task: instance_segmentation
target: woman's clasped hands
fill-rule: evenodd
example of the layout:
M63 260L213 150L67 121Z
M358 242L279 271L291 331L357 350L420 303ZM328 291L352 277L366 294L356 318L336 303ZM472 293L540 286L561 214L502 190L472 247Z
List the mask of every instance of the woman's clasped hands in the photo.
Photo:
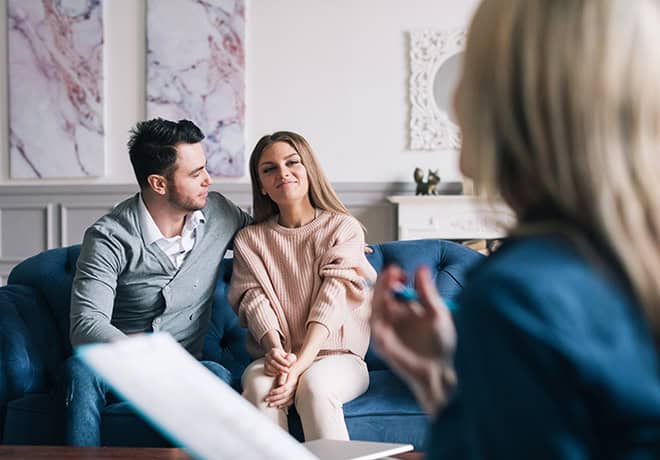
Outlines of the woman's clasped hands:
M265 399L270 407L284 408L293 404L298 379L301 373L295 365L297 361L297 356L293 353L288 353L280 347L273 347L265 354L264 371L265 375L275 378L273 387Z

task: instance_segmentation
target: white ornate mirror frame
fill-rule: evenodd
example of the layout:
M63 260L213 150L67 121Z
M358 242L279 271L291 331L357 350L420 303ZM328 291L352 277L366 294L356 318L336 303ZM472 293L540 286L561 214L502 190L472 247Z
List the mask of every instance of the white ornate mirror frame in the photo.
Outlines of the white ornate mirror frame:
M443 63L463 51L466 35L464 29L441 30L426 29L418 31L410 31L410 61L411 71L409 85L411 107L410 120L410 149L417 150L456 149L460 147L460 132L456 123L450 119L449 113L438 106L434 91L436 76Z

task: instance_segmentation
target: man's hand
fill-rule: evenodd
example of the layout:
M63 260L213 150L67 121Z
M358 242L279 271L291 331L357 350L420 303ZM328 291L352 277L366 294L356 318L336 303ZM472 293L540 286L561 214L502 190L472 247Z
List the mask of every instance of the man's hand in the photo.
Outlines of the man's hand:
M455 372L453 368L453 356L456 345L456 334L451 316L440 297L431 278L429 269L424 267L417 270L415 286L420 297L419 302L398 302L393 295L393 289L405 281L405 273L397 267L391 265L380 274L374 290L371 322L372 336L377 349L399 375L406 380L424 409L433 417L446 402L449 392L456 382Z

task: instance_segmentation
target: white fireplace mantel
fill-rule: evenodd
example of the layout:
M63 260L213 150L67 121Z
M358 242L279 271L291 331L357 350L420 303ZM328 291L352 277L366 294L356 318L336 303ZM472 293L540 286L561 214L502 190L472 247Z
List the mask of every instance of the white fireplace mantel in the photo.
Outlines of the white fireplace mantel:
M492 205L484 198L466 195L447 195L427 196L397 195L388 197L389 201L398 205L398 240L405 240L427 238L448 239L452 240L495 239L505 237L508 230L515 222L514 214L504 203L497 203Z

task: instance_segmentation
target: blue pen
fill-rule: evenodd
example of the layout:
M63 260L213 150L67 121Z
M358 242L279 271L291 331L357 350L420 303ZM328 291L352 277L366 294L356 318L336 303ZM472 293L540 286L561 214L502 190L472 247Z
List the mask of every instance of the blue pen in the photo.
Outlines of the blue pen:
M392 290L394 297L398 300L404 302L410 302L419 301L419 297L416 291L412 287L407 287L401 283L396 283ZM374 283L366 279L363 279L363 284L365 288L370 289L374 287Z
M396 283L392 290L394 296L398 301L405 302L419 302L420 298L416 290L412 287L408 287L401 283ZM446 306L448 310L453 312L458 309L458 305L453 300L444 298L442 299ZM364 279L363 281L364 287L369 289L373 287L374 283L367 281L369 280Z
M398 282L393 288L393 294L396 299L403 302L414 302L419 301L419 297L415 289L406 286Z
M397 283L392 290L394 297L398 300L402 302L417 302L420 300L419 296L417 292L414 288L405 286L401 283ZM458 306L453 300L449 299L443 298L443 301L448 309L452 312L456 310ZM373 283L367 282L365 279L365 286L369 288L373 287Z
M413 288L404 286L403 284L399 284L393 288L394 297L398 300L402 302L417 302L420 300L417 291ZM457 304L452 300L443 298L443 302L444 302L447 309L453 312L457 309Z

